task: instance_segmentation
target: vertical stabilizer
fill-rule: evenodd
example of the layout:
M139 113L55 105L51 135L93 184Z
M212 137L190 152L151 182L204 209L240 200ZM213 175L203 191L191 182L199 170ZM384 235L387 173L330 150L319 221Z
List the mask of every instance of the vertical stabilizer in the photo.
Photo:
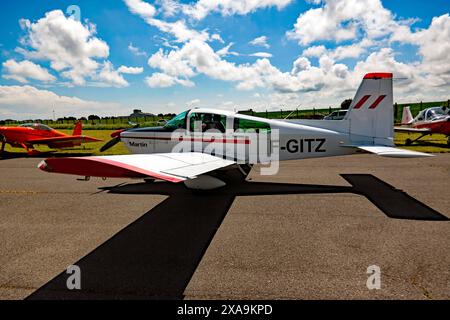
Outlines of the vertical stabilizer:
M349 121L351 142L378 145L393 146L393 137L394 133L393 126L393 100L392 73L367 73L364 77L362 82L353 100L346 117Z
M77 136L81 135L82 133L82 123L81 121L77 121L74 128L72 135Z
M407 125L412 123L413 121L413 117L411 113L410 108L409 106L403 108L401 124L403 125Z

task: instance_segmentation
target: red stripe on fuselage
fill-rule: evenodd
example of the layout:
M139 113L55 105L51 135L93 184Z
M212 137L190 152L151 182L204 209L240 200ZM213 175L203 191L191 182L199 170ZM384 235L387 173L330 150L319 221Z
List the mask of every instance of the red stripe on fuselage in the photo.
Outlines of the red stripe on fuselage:
M123 138L134 139L145 139L150 140L179 141L201 142L206 142L210 143L214 142L218 143L222 143L243 144L250 144L250 140L249 139L241 140L234 138L236 139L227 139L219 138L221 139L207 138L199 138L179 137L175 138L167 137L136 137L129 136Z

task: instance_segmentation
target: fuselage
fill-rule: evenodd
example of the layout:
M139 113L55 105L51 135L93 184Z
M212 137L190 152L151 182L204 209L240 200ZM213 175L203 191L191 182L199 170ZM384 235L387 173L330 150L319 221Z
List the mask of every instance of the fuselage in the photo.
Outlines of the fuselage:
M442 119L437 119L433 121L425 121L417 122L413 123L412 127L420 129L425 128L430 129L432 134L433 133L443 134L449 136L450 136L450 116Z
M335 121L323 120L321 128L316 120L310 125L306 123L298 123L260 118L214 109L194 109L184 113L178 120L170 121L165 127L131 129L120 133L120 137L132 154L142 154L199 151L248 163L266 163L270 160L286 160L333 156L350 154L354 153L353 149L342 147L350 143L349 134L345 132L345 122L340 120ZM214 121L218 123L211 129L205 130Z

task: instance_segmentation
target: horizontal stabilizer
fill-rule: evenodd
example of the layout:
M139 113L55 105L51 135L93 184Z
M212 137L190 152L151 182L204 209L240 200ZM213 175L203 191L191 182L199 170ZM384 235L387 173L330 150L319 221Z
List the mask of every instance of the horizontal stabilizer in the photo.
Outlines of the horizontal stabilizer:
M380 156L398 158L404 158L427 157L431 157L432 155L425 153L419 152L403 149L385 146L363 146L355 145L353 146L345 146L348 147L352 147L357 148L363 150L367 152L376 154Z

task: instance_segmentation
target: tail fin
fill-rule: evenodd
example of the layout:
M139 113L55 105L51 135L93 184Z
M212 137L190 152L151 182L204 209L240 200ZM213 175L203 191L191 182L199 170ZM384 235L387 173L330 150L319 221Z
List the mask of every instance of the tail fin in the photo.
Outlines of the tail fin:
M364 77L362 82L349 108L346 118L349 122L350 139L352 143L375 145L393 146L393 137L394 133L393 126L393 100L392 73L367 73Z
M411 124L413 121L413 117L411 113L410 108L411 107L407 106L403 108L401 124L404 125Z
M81 135L82 133L82 123L80 120L76 122L72 135L77 136Z

